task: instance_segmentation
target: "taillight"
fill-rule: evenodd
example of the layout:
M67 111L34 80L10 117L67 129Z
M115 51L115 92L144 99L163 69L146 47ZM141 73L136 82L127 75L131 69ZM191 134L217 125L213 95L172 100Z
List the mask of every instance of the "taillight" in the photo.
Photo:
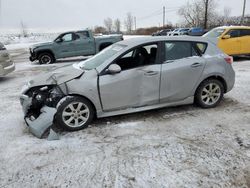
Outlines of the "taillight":
M224 58L225 60L228 64L232 64L233 62L233 57L231 56L227 56L229 57Z

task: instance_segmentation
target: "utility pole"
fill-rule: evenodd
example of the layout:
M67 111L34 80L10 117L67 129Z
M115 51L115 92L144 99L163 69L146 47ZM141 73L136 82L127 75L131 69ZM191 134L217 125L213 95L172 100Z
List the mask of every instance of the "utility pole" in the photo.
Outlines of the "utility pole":
M166 9L164 5L163 10L163 29L165 25L165 21Z
M244 23L245 13L246 4L246 0L244 0L243 9L241 21L241 25L245 24Z
M204 29L207 29L208 13L208 6L209 0L205 0L205 12L204 25Z
M134 19L135 31L137 30L137 20L135 15Z
M2 0L0 0L0 25L1 27L2 14Z

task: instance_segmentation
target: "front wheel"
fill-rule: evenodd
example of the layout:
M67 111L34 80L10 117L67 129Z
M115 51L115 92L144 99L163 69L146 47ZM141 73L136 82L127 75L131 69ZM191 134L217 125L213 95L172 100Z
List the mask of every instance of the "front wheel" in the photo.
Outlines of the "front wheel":
M219 80L213 79L208 79L210 80L205 80L205 81L201 83L196 92L195 97L195 102L200 106L203 108L212 108L217 106L221 101L223 97L224 93L224 89L223 85Z
M40 64L50 64L55 62L53 55L49 53L43 53L39 55L38 59Z
M94 115L94 108L93 106L87 99L79 97L71 96L73 97L67 97L59 106L56 113L55 120L56 124L66 130L71 131L75 131L83 129L88 127L88 125L92 122Z

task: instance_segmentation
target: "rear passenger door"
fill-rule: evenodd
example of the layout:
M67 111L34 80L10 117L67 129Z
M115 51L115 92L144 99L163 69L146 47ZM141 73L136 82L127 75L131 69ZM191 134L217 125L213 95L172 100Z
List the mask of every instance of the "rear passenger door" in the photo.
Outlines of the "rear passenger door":
M199 55L206 50L206 45L208 44L203 43L195 44L191 42L179 41L170 41L165 43L165 61L162 65L161 81L160 88L160 102L173 102L182 100L188 97L193 95L192 92L200 78L205 66L205 60ZM199 45L195 47L194 45Z
M77 34L75 35L79 36L79 39L75 41L76 50L79 56L94 55L96 52L95 46L95 42L94 38L90 36L88 31L80 31L75 33Z

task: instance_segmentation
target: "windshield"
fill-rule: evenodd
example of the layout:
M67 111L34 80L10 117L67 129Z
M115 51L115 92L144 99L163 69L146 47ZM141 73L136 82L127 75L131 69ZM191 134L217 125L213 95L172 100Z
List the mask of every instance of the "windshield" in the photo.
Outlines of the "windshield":
M213 29L204 35L206 37L212 37L216 38L222 35L222 33L226 30L221 28L216 28L214 29Z
M6 49L2 43L0 43L0 50L5 50Z
M80 62L78 65L81 68L87 70L91 70L96 68L106 61L107 60L116 54L124 48L126 47L126 45L114 44L100 52L96 55L85 61Z

